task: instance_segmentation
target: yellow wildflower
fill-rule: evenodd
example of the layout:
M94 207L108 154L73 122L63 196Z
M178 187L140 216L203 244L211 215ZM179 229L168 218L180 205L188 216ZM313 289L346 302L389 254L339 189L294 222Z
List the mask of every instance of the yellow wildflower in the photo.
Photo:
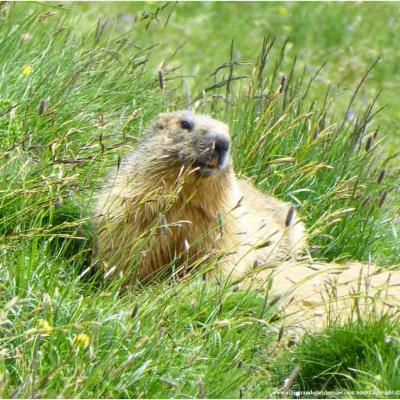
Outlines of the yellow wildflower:
M279 15L284 16L286 16L288 14L288 10L286 8L282 7L278 10Z
M22 73L24 76L28 76L30 75L32 71L32 67L29 65L24 65L22 69Z
M42 332L47 334L52 332L53 331L53 327L51 326L47 320L43 319L39 319L37 322L37 328Z
M88 347L90 343L90 336L84 333L80 333L76 335L75 335L73 339L73 343L78 347L82 347L84 348Z

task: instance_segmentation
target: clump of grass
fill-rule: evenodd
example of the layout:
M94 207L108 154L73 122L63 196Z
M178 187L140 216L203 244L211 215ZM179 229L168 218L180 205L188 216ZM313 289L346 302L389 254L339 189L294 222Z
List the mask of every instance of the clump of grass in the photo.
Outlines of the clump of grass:
M398 389L399 357L400 352L399 331L398 322L384 318L372 318L337 326L332 326L321 333L313 336L308 336L290 349L280 361L278 368L281 379L287 377L295 365L299 367L298 377L291 387L291 391L314 392L310 397L343 397L360 398L383 397L395 397Z

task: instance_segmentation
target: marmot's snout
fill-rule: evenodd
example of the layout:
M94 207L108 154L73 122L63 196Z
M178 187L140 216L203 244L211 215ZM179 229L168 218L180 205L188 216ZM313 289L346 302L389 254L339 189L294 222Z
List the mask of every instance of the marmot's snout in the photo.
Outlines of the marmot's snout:
M212 173L222 170L227 166L229 157L229 148L230 144L229 137L224 134L211 132L206 134L206 138L207 142L205 146L205 150L201 152L198 158L196 163L199 168L200 166L200 172L204 175L209 175Z
M230 143L229 142L229 138L227 137L221 136L220 138L217 134L217 138L215 140L215 147L214 149L215 153L215 157L218 161L218 162L217 166L222 169L226 167L228 156Z

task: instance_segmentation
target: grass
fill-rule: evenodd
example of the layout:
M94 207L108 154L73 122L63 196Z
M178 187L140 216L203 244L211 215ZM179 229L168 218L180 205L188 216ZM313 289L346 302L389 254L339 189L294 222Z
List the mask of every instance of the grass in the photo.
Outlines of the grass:
M384 397L395 398L398 393L399 359L399 326L386 318L380 319L360 321L355 324L340 326L333 326L317 336L304 338L300 346L296 346L293 350L285 353L277 366L279 373L288 376L291 368L295 365L299 366L301 371L291 390L319 393L318 397L342 397L346 391L358 398L373 398Z
M394 390L398 389L398 321L377 318L343 326L334 326L317 336L307 337L288 349L281 328L284 324L271 303L270 294L253 291L237 291L193 280L172 285L158 284L136 292L120 293L118 280L107 286L87 276L92 244L90 214L93 198L109 166L116 164L120 156L131 150L151 119L162 110L184 108L189 102L197 111L209 113L231 124L236 172L251 177L259 187L295 204L306 220L310 233L310 252L315 258L375 260L383 265L399 263L398 231L393 222L398 213L397 198L398 169L392 151L395 141L376 129L398 123L393 111L379 110L383 100L375 95L381 82L387 84L388 64L380 63L368 74L377 56L357 54L363 61L354 70L335 79L351 82L352 92L328 84L325 74L334 74L332 65L317 75L323 47L335 48L348 38L328 28L335 21L343 25L358 11L363 18L372 18L373 5L317 5L310 16L296 4L277 5L254 4L241 16L238 4L169 5L156 12L160 4L122 4L116 9L122 16L97 23L92 17L101 5L3 4L0 10L0 134L1 174L0 195L0 396L5 397L211 397L216 398L267 397L280 389L291 370L300 364L300 379L293 384L295 389L364 390ZM249 23L232 35L222 25L233 24L235 15L248 22L262 9L272 13L253 34L257 40L246 41ZM278 26L281 17L286 17L292 30L301 34L296 40L285 44L283 27L276 28L276 41L263 35L268 21ZM175 53L183 31L205 43L205 58L195 57L198 46L191 44ZM322 13L327 26L314 53L307 38L317 35L311 23ZM319 63L304 69L303 46ZM138 21L121 24L121 18L138 13ZM382 19L389 16L396 6L385 5ZM346 64L339 50L329 56ZM202 33L204 16L213 20ZM158 68L162 68L163 90L160 86ZM111 13L110 4L105 4L102 14ZM300 52L295 64L293 54L295 48ZM240 38L231 44L231 37L241 33ZM353 27L359 36L366 30ZM394 42L386 41L389 50ZM386 30L378 39L386 38ZM185 68L175 69L182 62Z
M129 31L135 25L135 31L131 36L138 45L157 44L157 56L149 60L154 69L181 45L178 55L172 62L173 67L179 67L183 75L188 76L184 83L194 89L210 75L210 66L214 68L227 61L231 39L235 41L235 57L244 61L252 61L257 53L263 36L270 34L281 44L288 39L287 54L291 60L296 56L299 65L306 67L309 74L315 73L323 62L327 61L314 85L315 91L321 99L327 84L337 95L331 107L340 110L346 107L355 85L360 76L379 56L382 60L371 73L367 84L360 92L360 103L365 103L367 99L382 91L378 107L387 106L386 111L375 118L380 129L397 143L400 122L397 114L400 83L398 76L399 61L396 38L398 34L400 14L398 5L391 3L370 3L366 4L351 2L332 5L328 3L271 2L267 4L260 2L247 3L244 13L242 3L209 2L205 5L200 3L182 4L174 8L172 3L165 9L159 12L156 19L149 17L155 13L160 4L156 2L134 3L120 3L117 9L113 3L82 5L84 12L81 18L81 27L89 27L99 19L111 23L111 16L119 21L120 30ZM146 17L141 27L134 24L135 17L139 19Z

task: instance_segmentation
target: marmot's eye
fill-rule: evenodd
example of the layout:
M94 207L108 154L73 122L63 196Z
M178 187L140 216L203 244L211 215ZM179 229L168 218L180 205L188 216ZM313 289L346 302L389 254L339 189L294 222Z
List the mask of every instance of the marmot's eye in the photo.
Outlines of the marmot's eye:
M182 120L180 124L181 128L189 131L193 129L193 124L190 122L186 120Z

